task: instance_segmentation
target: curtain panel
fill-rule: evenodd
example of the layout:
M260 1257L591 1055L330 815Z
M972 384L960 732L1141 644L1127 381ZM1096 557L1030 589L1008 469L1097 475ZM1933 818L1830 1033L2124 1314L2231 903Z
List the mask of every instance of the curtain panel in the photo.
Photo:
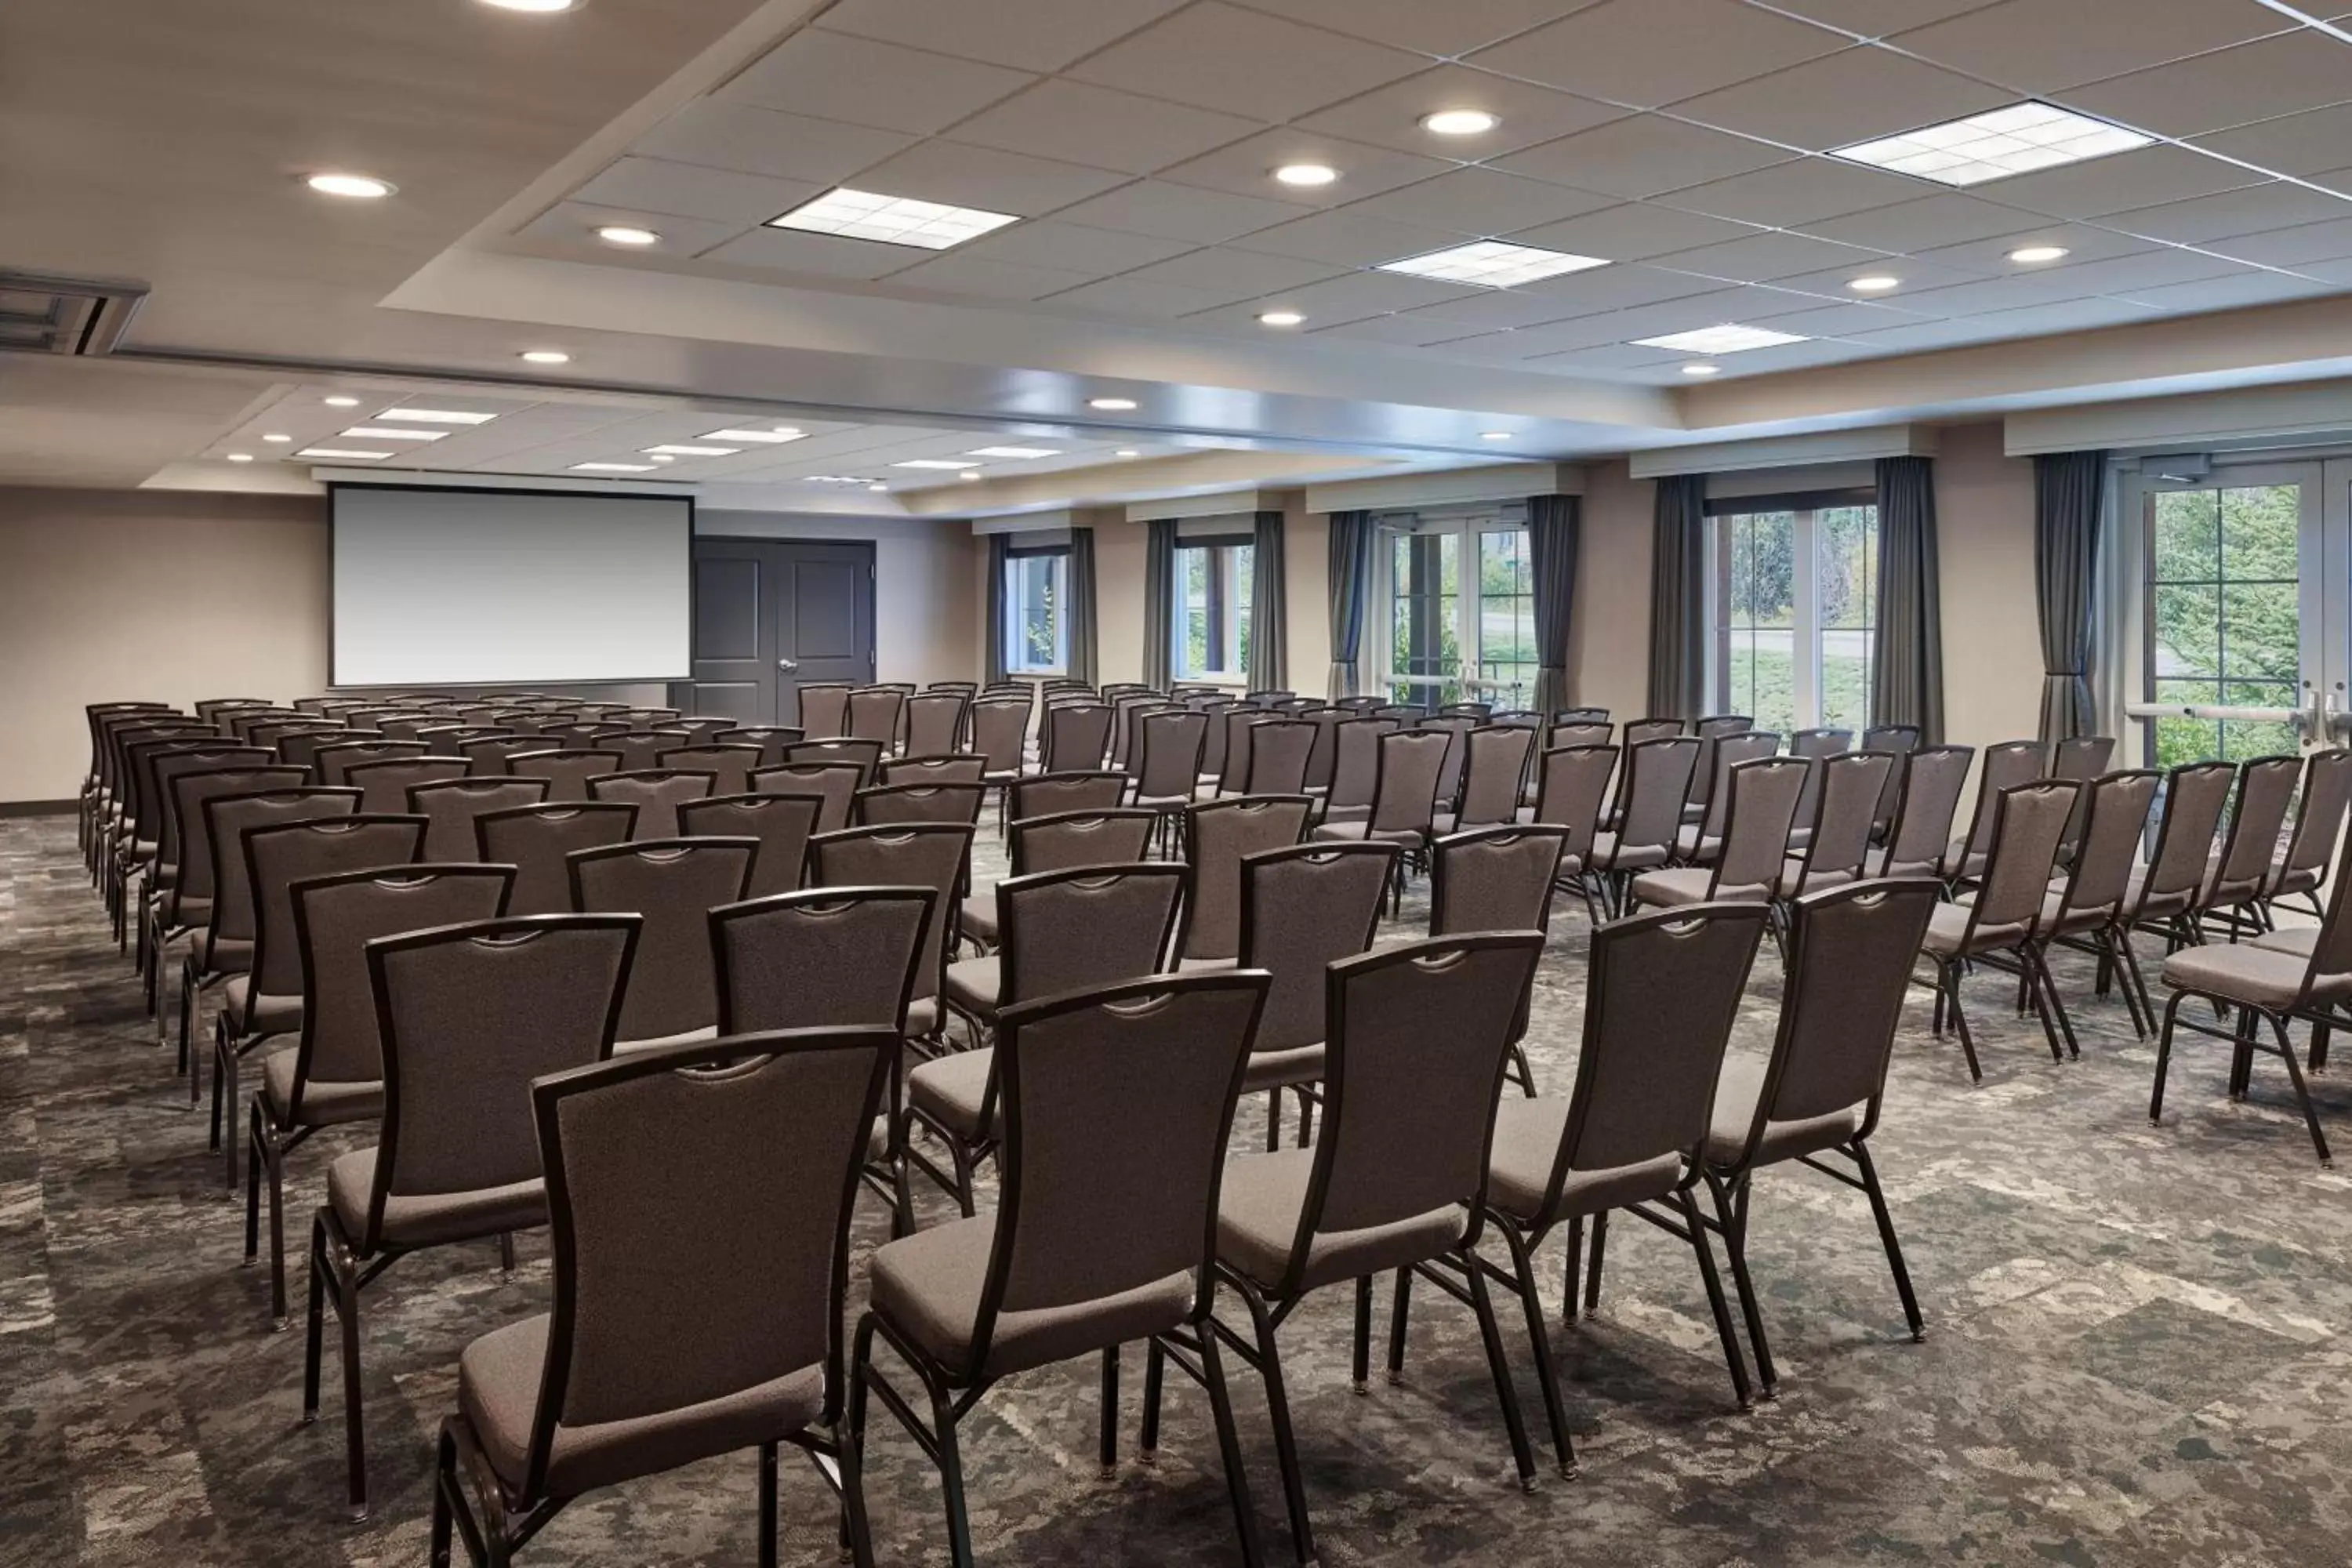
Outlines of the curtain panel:
M2035 590L2044 669L2040 726L2040 739L2050 743L2091 732L2096 721L2089 675L2094 627L2097 562L2106 455L2103 450L2039 455L2035 457Z
M1655 481L1648 697L1649 716L1693 719L1703 713L1705 701L1706 476L1702 475L1669 476Z
M1360 645L1370 591L1370 568L1376 531L1370 511L1348 510L1329 514L1328 566L1330 589L1329 627L1332 654L1327 693L1331 700L1360 694Z
M992 685L1006 679L1005 639L1005 596L1010 542L1008 534L997 533L988 536L985 616L985 645L983 661L986 681Z
M1092 685L1097 680L1097 653L1096 581L1094 530L1090 527L1073 527L1070 531L1070 547L1066 569L1067 598L1067 668L1070 676Z
M1283 513L1277 510L1259 510L1255 517L1248 685L1251 691L1284 689L1286 676L1286 584Z
M1939 575L1933 460L1922 456L1883 457L1876 463L1878 565L1877 612L1872 655L1871 723L1916 725L1923 745L1940 744L1944 731Z
M1538 653L1538 672L1532 707L1547 716L1570 704L1569 665L1572 606L1580 548L1580 505L1579 497L1554 494L1528 498L1528 510L1533 617Z
M1165 691L1172 679L1172 600L1175 588L1176 522L1173 519L1148 521L1144 581L1142 680L1149 686Z

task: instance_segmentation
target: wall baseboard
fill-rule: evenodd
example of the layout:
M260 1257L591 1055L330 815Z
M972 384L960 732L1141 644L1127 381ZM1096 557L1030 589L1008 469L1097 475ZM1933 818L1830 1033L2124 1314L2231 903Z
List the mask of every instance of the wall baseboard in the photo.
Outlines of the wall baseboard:
M79 807L79 802L72 800L30 800L0 803L0 818L34 817L74 815Z

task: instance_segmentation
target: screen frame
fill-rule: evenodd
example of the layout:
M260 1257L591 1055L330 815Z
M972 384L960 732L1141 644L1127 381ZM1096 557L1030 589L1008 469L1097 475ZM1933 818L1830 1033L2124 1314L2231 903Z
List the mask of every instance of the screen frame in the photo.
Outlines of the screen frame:
M328 689L344 691L392 691L427 687L436 690L486 691L523 684L557 688L595 688L619 685L692 683L695 629L698 618L698 574L694 570L693 545L698 534L698 506L693 492L678 494L515 486L415 484L331 479L326 482L328 537ZM336 584L337 510L339 493L345 490L515 496L576 500L624 495L632 499L683 501L686 506L688 626L685 650L687 668L677 674L614 676L572 680L447 682L381 682L346 683L337 679Z

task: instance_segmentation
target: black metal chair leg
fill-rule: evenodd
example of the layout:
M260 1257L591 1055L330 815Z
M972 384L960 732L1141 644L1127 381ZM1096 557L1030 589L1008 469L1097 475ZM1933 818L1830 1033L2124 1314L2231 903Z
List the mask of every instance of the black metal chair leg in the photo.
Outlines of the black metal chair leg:
M1591 1247L1585 1285L1584 1311L1587 1316L1597 1315L1601 1286L1610 1211L1602 1210L1592 1217Z
M758 1447L758 1502L759 1513L757 1544L759 1568L776 1568L778 1555L776 1514L778 1499L777 1448L774 1443L763 1443Z
M2158 1051L2148 1115L2151 1124L2159 1124L2177 1013L2189 994L2185 992L2175 992L2167 1004L2158 1037Z
M1202 1369L1212 1405L1230 1498L1234 1507L1244 1568L1263 1568L1264 1552L1244 1466L1221 1352L1214 1332L1204 1325L1200 1333Z
M1857 1164L1914 1342L1919 1342L1925 1339L1924 1322L1874 1164L1864 1143L1857 1140L1848 1150Z
M1373 1307L1373 1279L1368 1275L1359 1277L1355 1282L1355 1302L1351 1370L1353 1392L1360 1395L1368 1394Z
M1570 1219L1565 1263L1564 1305L1563 1313L1565 1321L1572 1323L1579 1318L1580 1295L1580 1280L1584 1246L1585 1228L1582 1215Z
M1533 1252L1517 1230L1500 1225L1511 1259L1517 1291L1528 1329L1538 1382L1554 1440L1559 1473L1564 1479L1574 1479L1579 1471L1545 1321L1545 1312L1536 1283Z
M1392 1384L1402 1383L1405 1360L1412 1271L1403 1268L1395 1273L1387 1361L1388 1381Z
M1240 1286L1233 1292L1242 1298L1251 1315L1260 1373L1266 1393L1295 1551L1301 1565L1314 1563L1318 1558L1307 1512L1303 1481L1272 1317L1255 1290Z
M1145 1375L1139 1460L1148 1466L1156 1463L1166 1353L1160 1340L1155 1337L1147 1342Z
M1960 999L1960 978L1958 965L1939 965L1939 974L1947 990L1948 1014L1961 1044L1973 1082L1980 1082L1983 1075Z
M1753 1396L1745 1363L1700 1212L1691 1192L1685 1187L1677 1195L1683 1217L1689 1232L1740 1410L1752 1408Z
M1532 1490L1536 1482L1536 1468L1484 1269L1476 1257L1465 1248L1455 1256L1466 1272L1470 1297L1477 1319L1522 1489Z
M2322 1169L2332 1169L2332 1157L2300 1064L2286 1032L2284 1020L2274 1015L2266 1015L2307 1124Z
M1115 1479L1118 1460L1118 1428L1119 1393L1120 1346L1105 1347L1100 1355L1100 1405L1098 1456L1100 1477L1105 1480Z
M1744 1176L1736 1190L1727 1189L1719 1179L1709 1173L1706 1182L1722 1231L1749 1344L1755 1357L1759 1397L1769 1400L1777 1397L1777 1371L1772 1362L1758 1295L1748 1270L1746 1255L1748 1205L1753 1184Z

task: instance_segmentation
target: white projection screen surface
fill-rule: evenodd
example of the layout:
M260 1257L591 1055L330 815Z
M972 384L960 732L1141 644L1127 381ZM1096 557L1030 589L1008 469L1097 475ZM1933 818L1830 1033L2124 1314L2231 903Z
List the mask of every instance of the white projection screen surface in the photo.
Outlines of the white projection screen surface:
M332 489L332 682L339 687L544 684L687 679L690 673L692 501L687 498L341 486Z

